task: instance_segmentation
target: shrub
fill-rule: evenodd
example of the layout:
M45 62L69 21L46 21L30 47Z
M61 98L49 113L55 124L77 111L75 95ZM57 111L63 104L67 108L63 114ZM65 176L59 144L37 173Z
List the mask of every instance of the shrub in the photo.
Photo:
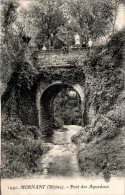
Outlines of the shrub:
M122 128L120 134L118 135L113 139L111 139L108 143L106 139L101 140L97 143L94 142L92 143L87 144L82 150L79 150L78 157L79 166L81 171L82 175L99 175L100 173L104 175L107 173L114 175L124 175L125 164L124 161L125 156L124 151L125 146L124 141L124 133L125 135L124 128Z
M10 120L7 120L6 116L3 116L2 125L2 133L1 138L2 136L2 169L1 173L3 178L7 178L14 177L24 176L28 173L35 171L37 168L37 161L39 157L43 154L45 148L42 141L41 140L41 135L39 131L36 127L28 126L24 126L19 119L15 118L10 118Z

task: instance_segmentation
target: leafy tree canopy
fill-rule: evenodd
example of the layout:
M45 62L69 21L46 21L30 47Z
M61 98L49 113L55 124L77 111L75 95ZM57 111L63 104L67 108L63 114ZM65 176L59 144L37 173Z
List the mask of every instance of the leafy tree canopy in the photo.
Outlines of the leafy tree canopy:
M101 36L106 36L115 32L115 23L118 7L120 3L124 3L123 0L73 0L33 0L26 6L22 6L21 1L11 0L5 0L1 2L2 18L2 22L1 26L2 32L2 79L6 82L10 76L12 72L16 71L17 72L22 71L21 69L22 65L29 63L29 67L31 67L31 75L33 71L37 72L37 67L34 65L32 57L33 55L32 46L35 45L39 50L45 43L49 48L50 42L52 35L56 39L65 44L74 44L74 35L77 31L81 37L81 41L88 41L89 36L95 39Z

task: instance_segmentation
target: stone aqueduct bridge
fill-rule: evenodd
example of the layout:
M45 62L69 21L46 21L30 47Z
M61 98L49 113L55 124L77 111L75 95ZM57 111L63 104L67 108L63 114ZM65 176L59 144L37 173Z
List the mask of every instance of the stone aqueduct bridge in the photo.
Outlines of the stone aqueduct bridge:
M80 109L82 113L82 117L84 118L85 103L85 86L84 88L85 81L85 77L78 59L83 59L84 54L84 51L80 50L78 51L73 51L68 54L64 54L55 52L51 53L52 54L46 52L46 53L43 52L37 56L38 60L38 64L44 61L44 65L42 66L41 67L38 81L34 91L33 92L33 98L31 98L32 94L32 92L30 96L30 101L33 101L30 106L29 106L21 111L22 120L23 120L27 123L33 125L37 125L46 134L51 134L54 124L54 100L58 93L63 89L65 89L69 87L76 91L79 97L80 101L80 105L79 109ZM44 76L45 73L48 76ZM27 104L25 100L25 105ZM43 58L44 55L44 60ZM46 60L49 59L48 61ZM70 59L70 64L69 62Z

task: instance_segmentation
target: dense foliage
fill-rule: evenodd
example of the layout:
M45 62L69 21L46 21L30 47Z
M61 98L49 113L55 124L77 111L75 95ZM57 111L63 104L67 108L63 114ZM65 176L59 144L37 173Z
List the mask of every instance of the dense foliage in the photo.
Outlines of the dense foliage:
M88 90L86 93L87 102L86 109L86 113L88 117L86 119L86 126L78 135L73 137L72 140L73 142L81 144L81 148L79 151L79 164L83 173L83 175L88 174L105 174L107 172L113 175L123 175L125 167L123 162L125 157L124 154L125 144L123 140L125 123L124 122L125 115L124 102L125 99L124 94L124 84L125 80L124 73L124 46L125 44L124 31L122 31L117 34L113 36L111 40L107 45L100 48L95 52L94 56L92 56L86 61L86 65L84 69L86 77L86 85ZM87 144L83 149L82 143Z
M80 109L80 99L77 93L72 88L68 88L63 90L56 96L54 103L55 104L54 113L56 125L62 126L65 125L82 125L82 111ZM75 93L74 96L70 96L70 91Z
M2 178L8 178L24 176L33 172L37 169L37 160L43 153L45 149L45 147L43 143L40 138L41 136L39 131L36 127L32 126L24 126L18 118L14 117L8 117L7 115L3 115L2 118L2 136L1 134L2 144L2 170L1 174Z
M11 94L15 88L15 95L20 100L20 95L30 91L38 81L40 76L46 77L50 81L53 77L57 79L61 76L64 83L69 75L69 80L83 83L86 76L86 97L87 101L85 111L85 125L87 125L78 136L73 137L73 141L81 144L81 148L78 155L80 167L83 174L89 174L94 171L98 174L109 169L113 174L123 171L124 166L122 162L124 157L123 152L124 145L123 140L124 130L123 132L125 114L123 105L124 95L123 97L124 77L123 57L124 49L124 32L122 31L115 35L107 45L99 48L90 55L82 68L72 69L69 72L50 69L42 68L45 58L39 65L35 52L40 50L44 45L48 48L52 47L57 48L67 45L74 45L74 36L78 31L82 40L87 43L89 36L95 41L102 36L112 35L116 32L115 25L116 17L119 4L124 1L110 0L112 1L104 0L103 1L97 0L84 1L78 0L62 0L58 1L42 0L33 1L24 8L21 3L14 0L4 0L1 4L2 21L1 26L1 70L2 74L1 78L3 87L2 103L4 107L10 98L16 98ZM2 127L2 177L15 177L20 176L37 169L37 164L36 160L43 154L44 148L38 138L42 136L36 127L25 126L14 116L10 115L10 108L8 108L6 117L3 112ZM69 116L67 105L64 119ZM68 63L77 64L77 60L73 59ZM75 116L80 117L74 106ZM86 143L86 148L82 148L82 143ZM14 108L15 110L18 108L17 101ZM68 118L69 122L75 119ZM62 104L60 100L57 103ZM112 161L115 157L115 162Z
M70 45L74 44L74 36L78 31L81 38L81 44L84 40L87 43L89 36L94 40L103 36L107 36L112 29L108 27L112 25L111 23L115 24L116 17L119 4L123 1L116 0L110 1L100 1L96 0L92 1L83 1L79 0L75 1L56 0L50 1L41 1L39 0L30 2L24 7L20 1L12 0L10 1L6 0L1 2L2 24L1 22L2 35L2 40L1 49L2 53L1 57L2 63L1 69L2 73L1 80L2 78L3 91L6 87L6 84L16 71L19 76L18 81L14 80L16 84L19 80L19 85L28 85L27 88L31 87L34 81L34 75L38 74L39 70L39 67L36 62L36 58L34 54L35 50L41 49L45 45L48 49L52 43L52 45L57 48L64 45ZM41 63L42 66L45 63Z

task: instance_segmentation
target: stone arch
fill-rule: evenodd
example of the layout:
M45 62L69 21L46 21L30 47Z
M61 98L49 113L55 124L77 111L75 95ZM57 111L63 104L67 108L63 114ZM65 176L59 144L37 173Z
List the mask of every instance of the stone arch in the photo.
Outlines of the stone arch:
M81 101L80 102L80 108L82 112L82 117L83 117L85 105L85 97L84 86L83 88L80 84L76 84L70 85L72 84L62 83L61 81L57 81L50 84L45 85L42 83L41 83L38 91L37 92L37 99L36 104L38 112L38 118L39 128L41 128L44 132L46 134L50 134L54 133L52 131L54 124L54 100L57 95L61 90L65 88L70 87L76 91L79 95Z

